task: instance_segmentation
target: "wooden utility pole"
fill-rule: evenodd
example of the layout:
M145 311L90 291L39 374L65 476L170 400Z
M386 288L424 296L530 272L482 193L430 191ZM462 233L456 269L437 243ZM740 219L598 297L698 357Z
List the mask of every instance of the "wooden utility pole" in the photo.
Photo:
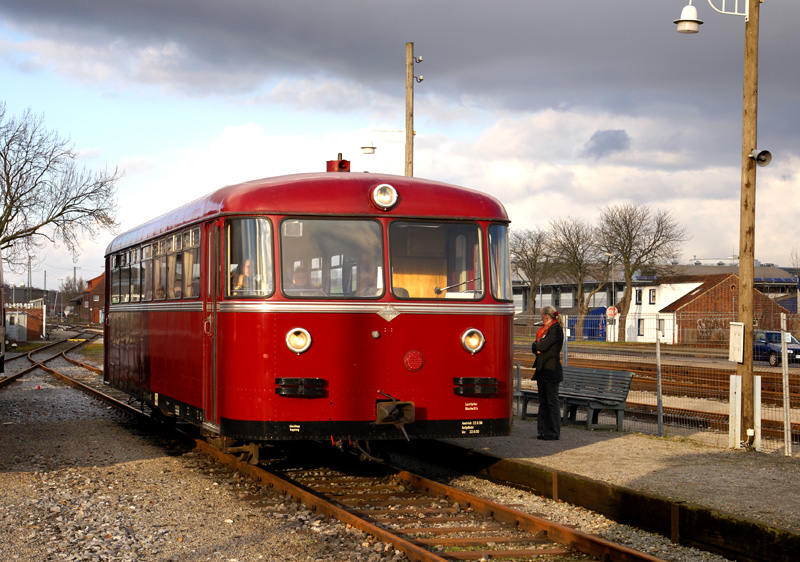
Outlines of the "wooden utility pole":
M756 161L751 155L757 148L757 123L759 16L760 0L749 0L749 17L745 24L745 39L743 99L742 157L740 224L739 273L739 304L738 309L739 321L744 325L743 362L737 365L737 375L741 375L742 393L741 435L748 445L752 445L755 427L755 415L753 365L754 299L754 250L755 228L756 172Z
M405 147L405 176L409 177L413 176L414 111L414 43L409 41L406 45L406 55L405 59L406 67L406 109L405 130L406 134Z

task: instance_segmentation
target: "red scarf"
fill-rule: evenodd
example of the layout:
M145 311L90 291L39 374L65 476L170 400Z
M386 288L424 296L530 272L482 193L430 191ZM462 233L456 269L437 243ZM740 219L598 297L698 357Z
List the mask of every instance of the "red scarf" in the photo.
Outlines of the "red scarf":
M537 332L536 340L537 342L541 340L546 334L549 329L556 321L556 319L552 319L550 322L542 326Z

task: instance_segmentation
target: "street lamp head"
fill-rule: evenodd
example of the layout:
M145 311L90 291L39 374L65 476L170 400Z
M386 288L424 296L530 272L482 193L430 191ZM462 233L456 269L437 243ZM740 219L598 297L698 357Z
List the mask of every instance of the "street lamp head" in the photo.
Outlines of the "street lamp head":
M699 27L703 22L699 20L696 8L690 4L684 7L682 10L680 18L674 21L677 26L677 32L688 34L698 33Z

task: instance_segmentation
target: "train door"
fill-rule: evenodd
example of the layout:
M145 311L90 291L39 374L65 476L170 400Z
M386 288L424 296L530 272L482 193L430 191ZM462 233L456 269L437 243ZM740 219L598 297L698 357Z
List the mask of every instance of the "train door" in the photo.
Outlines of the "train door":
M218 302L220 291L219 283L220 275L220 245L222 226L221 220L205 224L205 288L203 294L204 317L203 326L203 398L204 425L218 431L218 411L217 350L217 324Z

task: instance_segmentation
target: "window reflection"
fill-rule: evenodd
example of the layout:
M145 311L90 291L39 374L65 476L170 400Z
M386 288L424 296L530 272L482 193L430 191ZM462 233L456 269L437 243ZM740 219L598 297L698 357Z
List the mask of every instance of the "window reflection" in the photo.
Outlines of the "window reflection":
M282 274L283 292L289 297L310 298L328 297L337 298L376 298L382 296L384 291L382 260L382 239L380 223L369 220L288 219L281 224Z
M272 242L270 223L265 219L249 218L228 220L226 224L226 235L228 266L227 295L235 297L265 297L271 294L274 288L273 277Z
M512 287L508 243L508 228L504 225L491 225L489 228L489 249L490 265L491 287L493 296L498 300L512 300Z
M477 224L423 223L396 221L390 227L390 260L392 275L392 292L397 298L456 299L477 299L483 296L481 231Z

